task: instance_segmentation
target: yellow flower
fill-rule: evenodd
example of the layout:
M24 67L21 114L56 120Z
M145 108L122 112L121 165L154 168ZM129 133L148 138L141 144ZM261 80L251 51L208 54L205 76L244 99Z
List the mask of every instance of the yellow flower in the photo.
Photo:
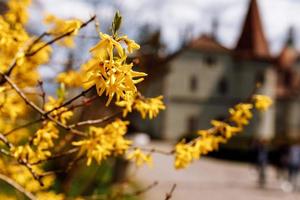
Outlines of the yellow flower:
M37 200L64 200L65 198L63 194L57 194L51 191L49 192L38 192L37 195Z
M152 166L153 160L152 162L152 158L150 154L146 155L139 149L137 147L133 152L129 153L129 155L127 157L128 160L132 160L137 164L135 165L140 166L144 164L149 164L147 165Z
M175 162L174 164L176 169L182 169L187 167L193 160L193 149L190 145L183 143L185 142L179 142L175 147Z
M82 85L82 74L79 70L79 72L74 71L70 70L72 71L63 72L59 74L56 78L56 80L57 82L65 84L65 86L70 87L81 87Z
M124 55L123 49L120 43L113 38L112 36L102 33L100 33L100 38L101 38L100 42L90 49L90 52L92 52L94 56L100 59L101 60L108 60L106 59L112 60L114 56L113 54L114 49L116 49L119 57L123 57Z
M241 131L242 130L241 128L232 126L224 122L219 121L215 120L212 120L211 123L216 130L220 133L227 138L227 139L232 137L235 134Z
M118 119L117 120L106 126L104 128L90 127L89 132L89 138L78 141L71 143L75 146L80 146L79 156L86 154L88 167L92 162L93 158L97 163L101 163L101 161L106 159L110 156L115 156L123 154L129 147L132 142L124 138L125 133L126 135L128 122L122 121Z
M251 109L254 107L252 106L254 105L250 104L241 103L237 105L233 108L230 108L229 111L230 115L229 120L235 123L238 127L242 127L249 124L249 120L252 118L252 114Z
M253 98L254 103L256 108L257 109L261 111L266 111L272 104L272 99L270 97L263 95L254 95Z
M73 36L77 35L78 32L82 24L82 22L78 20L63 20L56 17L52 15L48 15L44 20L46 24L52 24L52 28L48 31L51 35L55 36L59 36L70 32L70 34L67 38L66 36L61 42L60 40L60 44L64 45L68 47L74 47L74 45Z
M139 46L135 41L130 39L126 36L123 36L119 38L118 37L118 41L124 41L127 47L128 52L130 53L134 52L134 51L139 49L140 48L140 44Z
M135 100L134 109L135 109L140 112L140 113L142 116L142 118L146 118L147 114L151 120L152 118L156 117L159 114L160 110L164 110L165 108L165 106L162 101L163 97L161 96L157 96L159 97L152 98L148 98L142 99L140 98Z
M50 115L55 119L59 121L63 124L66 124L69 119L73 116L73 112L68 109L69 108L64 107L60 107L60 108L53 111L52 111ZM44 107L45 111L49 111L54 109L60 106L63 100L64 99L54 99L53 97L49 96L49 100L45 105Z

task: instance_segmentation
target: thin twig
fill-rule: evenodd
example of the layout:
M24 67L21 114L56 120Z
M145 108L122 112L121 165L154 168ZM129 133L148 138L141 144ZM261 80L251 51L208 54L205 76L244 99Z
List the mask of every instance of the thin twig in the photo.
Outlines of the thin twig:
M3 74L2 74L5 79L9 84L19 95L25 102L27 104L30 106L41 115L46 118L52 121L62 128L75 134L81 136L86 136L86 134L85 133L75 129L71 128L55 119L50 115L45 112L38 106L27 98L27 97L20 89L7 75Z
M7 132L2 135L7 136L14 132L23 128L25 128L32 125L37 123L43 120L44 119L41 118L34 120L19 126L14 128Z
M65 37L72 35L76 29L74 29L72 30L67 32L59 36L58 36L46 43L42 46L35 50L35 51L24 54L28 57L35 55L36 53L40 51L44 48L48 46ZM81 29L88 25L90 23L95 20L96 16L95 14L94 16L93 16L87 21L82 24L79 29Z
M76 100L79 99L79 98L84 96L94 88L94 86L91 87L83 91L77 95L67 101L63 103L59 106L52 109L44 113L44 115L47 115L56 110L61 109L59 108L64 107L72 103Z
M143 151L145 151L151 153L156 153L166 155L170 155L174 154L175 151L173 150L166 151L154 148L137 147L136 147L135 146L131 148L134 148L132 149L138 148Z
M136 191L132 193L124 194L124 196L138 196L147 192L153 188L158 185L158 182L156 181L146 187L142 189Z
M76 30L74 29L72 30L54 38L40 47L35 50L31 52L29 52L28 49L26 53L25 51L25 57L31 57L33 56L43 49L52 44L60 40L65 37L69 36ZM16 55L12 62L8 68L7 73L6 71L5 75L9 76L12 72L15 67L16 67L18 58ZM82 29L94 20L95 20L96 16L95 15L92 17L87 21L81 25L79 29ZM44 32L35 40L32 42L36 44L39 41L46 35L49 33ZM0 77L0 85L5 83L5 79L2 78L4 77ZM29 50L30 50L34 47L32 47L30 45Z
M44 162L52 160L63 157L69 155L70 155L78 151L80 149L76 148L73 148L69 150L61 153L56 154L44 160L40 160L36 162L30 164L33 165L37 165Z
M166 200L170 200L171 199L174 192L176 188L176 184L173 184L172 188L171 188L170 192L167 193L165 199Z
M106 116L100 119L93 120L89 120L78 122L74 124L69 125L70 128L73 128L86 125L91 125L98 124L108 121L113 118L119 115L122 112L118 112L114 114L109 116Z
M23 194L28 198L31 200L37 200L37 199L33 194L28 191L23 187L12 179L4 175L5 174L0 174L0 179L10 185Z

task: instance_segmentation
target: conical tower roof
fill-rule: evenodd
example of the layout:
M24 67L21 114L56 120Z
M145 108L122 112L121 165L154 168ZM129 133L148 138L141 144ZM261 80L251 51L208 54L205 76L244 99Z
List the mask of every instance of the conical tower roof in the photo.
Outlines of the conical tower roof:
M258 5L256 0L250 0L249 8L246 16L241 34L236 46L235 51L236 54L244 58L269 58L270 54L267 40L266 39L264 33L259 10Z

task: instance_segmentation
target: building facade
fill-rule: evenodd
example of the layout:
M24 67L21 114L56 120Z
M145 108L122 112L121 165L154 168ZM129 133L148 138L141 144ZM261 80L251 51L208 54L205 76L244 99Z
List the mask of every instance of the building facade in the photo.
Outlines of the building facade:
M300 67L298 67L298 55L292 43L292 33L287 39L286 44L279 56L271 56L268 44L264 34L259 12L259 8L256 0L251 0L241 33L235 48L228 49L220 44L214 34L204 35L192 41L187 49L169 63L169 72L161 82L161 90L165 98L167 108L160 119L159 128L163 138L174 140L179 138L186 134L199 129L206 129L210 127L210 120L215 119L223 120L227 115L229 107L248 98L253 91L257 83L261 83L261 87L256 92L270 96L275 102L274 106L265 113L256 113L252 122L241 137L257 138L270 140L279 135L290 135L297 138L300 133L300 108L299 99L297 96L298 85L297 71L300 72Z

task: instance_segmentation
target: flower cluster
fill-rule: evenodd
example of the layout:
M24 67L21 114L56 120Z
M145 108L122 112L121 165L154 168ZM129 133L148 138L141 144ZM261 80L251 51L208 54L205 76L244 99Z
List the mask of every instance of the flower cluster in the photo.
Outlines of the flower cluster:
M136 149L128 154L127 157L128 160L131 160L135 162L137 166L140 166L144 164L149 164L147 165L152 166L153 161L152 160L151 154L147 154L147 155L142 152L139 148L136 148Z
M58 18L53 15L47 15L44 21L45 21L46 24L51 24L52 26L52 28L47 32L50 34L54 36L59 36L63 34L68 34L68 32L70 36L65 38L62 40L61 40L59 44L69 47L74 47L75 44L73 38L74 40L73 36L74 36L78 33L79 29L82 24L82 22L78 20L75 19L71 20L63 20Z
M104 160L111 156L123 155L130 146L132 142L124 138L127 131L127 126L129 122L118 119L117 120L107 125L103 128L99 127L93 127L93 126L89 128L89 137L85 139L71 143L75 146L79 146L80 150L78 156L83 156L85 153L87 157L87 165L89 166L92 162L93 159L99 163Z
M159 96L154 98L148 98L142 97L141 95L138 95L134 96L129 96L125 99L116 102L116 106L123 107L123 117L126 117L129 112L132 112L132 108L138 111L141 115L144 120L148 114L150 119L152 119L158 115L160 111L165 109L165 106L162 101L163 97Z
M199 136L193 140L187 143L183 141L177 144L175 148L175 160L174 165L176 169L180 169L185 168L193 161L199 159L201 155L204 155L212 151L217 150L220 144L226 142L233 136L238 133L242 132L245 126L249 124L249 120L253 117L252 111L254 106L257 110L265 111L272 103L271 99L263 95L254 95L250 103L241 103L229 109L229 116L227 120L223 121L211 120L212 128L206 130L202 130L198 131Z
M112 36L106 34L100 33L101 41L97 44L90 50L92 54L92 59L86 63L83 67L86 73L85 76L86 77L85 84L88 87L94 85L96 86L97 91L100 97L104 92L107 97L108 95L108 100L106 105L108 106L112 100L115 95L118 101L121 99L128 99L128 96L136 95L137 91L135 84L141 82L146 74L142 72L138 72L133 70L133 63L127 62L127 54L125 53L130 53L139 48L139 46L133 41L124 36L115 38ZM122 44L127 46L123 48Z

